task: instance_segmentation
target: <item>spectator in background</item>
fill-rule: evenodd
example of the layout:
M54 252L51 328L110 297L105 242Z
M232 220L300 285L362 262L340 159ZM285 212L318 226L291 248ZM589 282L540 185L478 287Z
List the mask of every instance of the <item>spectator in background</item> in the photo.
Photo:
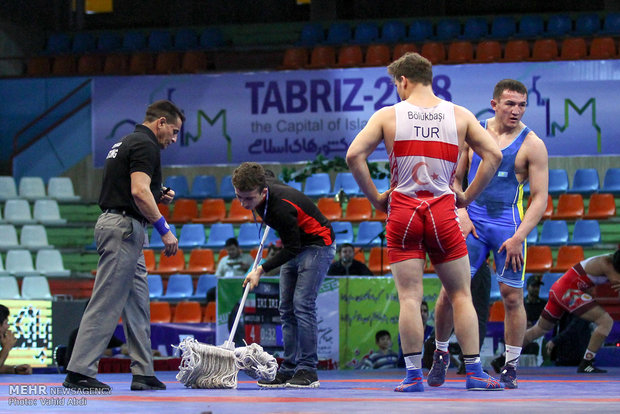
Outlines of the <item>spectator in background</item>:
M32 374L32 370L31 366L27 364L13 365L5 365L5 362L11 350L15 345L17 340L13 332L9 329L8 318L10 314L9 310L5 305L0 305L0 343L1 347L0 352L0 373L9 374L20 374L25 375Z
M241 251L239 244L236 238L228 238L225 243L225 248L228 254L219 261L216 271L216 276L221 277L244 276L251 267L254 261L250 255Z
M277 253L281 251L282 247L282 243L279 238L277 241L270 244L268 248L267 256L261 261L261 265L265 261L269 260L274 257ZM279 276L280 272L280 266L272 269L264 274L264 276Z
M331 264L326 275L335 276L347 276L351 275L360 276L374 276L371 270L363 263L355 259L355 251L353 245L348 243L344 243L339 246L339 259Z
M388 369L397 367L398 358L398 354L392 350L392 342L390 333L386 330L379 330L375 336L375 341L378 348L376 351L371 351L362 361L361 369Z

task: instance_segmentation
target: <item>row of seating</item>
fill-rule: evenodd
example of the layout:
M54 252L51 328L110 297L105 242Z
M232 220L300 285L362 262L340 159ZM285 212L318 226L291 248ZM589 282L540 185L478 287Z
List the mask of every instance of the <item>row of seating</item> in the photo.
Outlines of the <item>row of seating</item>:
M334 67L338 68L372 66L385 66L407 52L417 52L428 59L434 64L452 64L531 61L599 59L612 59L617 57L618 51L615 40L611 37L596 37L590 41L582 37L564 38L560 43L551 37L532 41L521 39L510 40L504 43L497 40L483 40L477 43L466 40L457 40L447 43L436 41L427 41L419 46L414 43L398 43L392 48L387 44L373 44L365 48L359 45L344 45L339 47L324 45L318 45L309 50L304 47L293 47L285 50L280 69L317 69Z
M608 168L605 173L601 187L598 171L593 168L582 168L575 170L573 177L572 184L569 185L568 173L565 169L559 168L554 169L549 169L549 184L548 191L550 195L555 196L565 193L578 193L586 196L596 192L609 193L616 195L620 195L620 168ZM524 187L524 192L529 194L529 182Z
M574 226L572 233L569 237L569 230L566 220L552 220L544 221L539 235L537 226L531 231L527 238L528 245L548 245L553 246L570 245L593 246L600 244L602 238L600 226L598 220L576 220Z
M579 245L566 245L560 246L557 250L557 256L554 262L552 246L544 245L538 245L534 246L528 246L526 258L526 272L531 273L562 272L566 271L571 267L585 258L583 246Z
M173 300L188 299L204 301L209 290L217 286L217 277L213 274L203 274L198 277L194 287L194 282L192 275L179 273L171 274L165 281L160 274L149 274L148 278L149 294L151 299L168 299Z
M37 224L25 225L21 228L20 234L18 239L16 227L12 224L0 224L0 251L6 251L12 249L27 249L32 251L36 251L42 249L51 249L55 246L49 244L46 229L44 225Z
M215 302L209 302L203 307L199 302L193 301L183 301L173 305L166 301L154 301L150 303L150 323L216 323L216 306Z
M6 269L0 258L0 275L25 276L38 276L40 275L54 277L66 277L70 276L70 271L64 267L62 256L59 250L55 249L44 249L36 251L35 262L33 266L32 254L29 250L21 249L11 249L6 252Z
M616 204L614 195L609 193L594 193L590 195L587 209L587 213L582 194L561 194L558 199L557 206L554 206L552 195L548 195L547 207L542 218L544 220L550 219L555 220L559 219L564 220L590 219L601 220L610 219L616 217ZM528 200L528 209L531 203L531 196Z
M45 300L51 300L52 296L50 292L50 287L46 277L39 275L31 275L27 276L24 276L21 282L21 291L17 279L15 276L0 276L0 285L2 288L0 291L0 299L13 299L17 300L22 299Z
M4 218L0 213L0 222L7 222L16 225L39 223L50 226L67 224L67 220L61 217L59 206L56 200L46 199L39 199L35 201L31 212L30 204L28 200L24 199L10 199L4 201Z
M80 197L75 194L73 184L70 177L51 177L48 182L46 191L45 183L41 177L33 176L28 176L22 177L19 181L19 186L17 186L14 176L0 176L0 201L4 201L10 199L21 198L32 201L42 199L51 198L61 202L75 202L80 201Z

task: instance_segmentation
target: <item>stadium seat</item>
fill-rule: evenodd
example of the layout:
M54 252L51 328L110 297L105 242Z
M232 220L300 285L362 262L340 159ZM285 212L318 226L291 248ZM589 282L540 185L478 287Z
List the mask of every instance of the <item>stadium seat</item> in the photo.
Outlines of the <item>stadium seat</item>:
M163 52L158 52L155 56L154 70L153 70L155 74L175 74L181 72L181 56L180 52L172 51L161 51Z
M0 278L0 284L3 288L0 291L0 300L6 300L4 299L13 300L13 299L18 300L22 298L20 294L18 285L17 280L14 276L6 275L2 275Z
M564 273L554 273L548 272L543 274L542 279L543 284L540 288L539 297L545 300L548 300L549 296L550 289L553 285Z
M154 55L149 52L133 52L129 57L128 70L128 74L133 75L143 75L153 73L155 65L154 62Z
M20 179L18 189L18 193L20 198L22 198L33 201L33 200L45 198L47 197L43 180L41 177L31 177L25 176Z
M161 302L150 302L150 323L171 323L171 307L169 302L163 301Z
M49 283L46 277L38 275L39 276L24 276L22 281L21 292L22 299L27 300L52 300Z
M408 42L423 42L428 40L433 37L433 24L431 20L421 19L419 20L415 20L410 23L407 36L404 40Z
M364 66L387 66L391 61L391 53L389 47L385 44L374 44L368 46L366 53L364 62Z
M169 221L171 216L169 204L158 203L157 206L160 213L166 220L167 221Z
M568 182L568 176L566 170L562 169L549 169L549 180L548 193L553 196L559 196L559 195L567 192L569 187Z
M601 220L615 217L616 213L615 197L609 193L595 193L590 196L587 213L584 215L584 219L594 219Z
M152 51L159 52L173 49L173 38L171 32L168 30L163 30L159 29L150 31L147 38L147 48Z
M189 50L184 52L181 58L181 73L200 73L206 71L208 68L209 64L207 56L202 50Z
M220 221L227 223L243 223L253 221L254 216L253 215L252 210L245 209L241 204L239 200L235 198L231 202L229 211L227 216Z
M583 198L581 194L560 194L556 210L554 214L552 214L551 219L570 220L574 220L582 218L584 213L584 205Z
M28 225L24 225L21 230L20 237L20 247L35 251L41 249L50 249L54 247L48 243L47 233L46 229L43 225L39 224L32 224Z
M366 221L371 219L372 215L372 206L370 202L367 198L363 197L351 197L347 205L345 212L344 219L348 221L355 222L361 222Z
M589 52L588 57L590 59L612 59L617 57L617 51L615 42L612 37L596 37L591 40Z
M151 299L156 298L160 298L164 294L163 287L163 283L161 275L157 274L149 274L147 277L149 292L149 296Z
M154 249L163 249L164 245L161 239L159 232L153 229L153 230L150 236L149 243L149 248ZM176 238L177 234L176 231L176 227L174 224L169 224L170 228L170 229L175 236Z
M560 246L557 256L556 263L551 269L552 272L559 272L564 273L570 268L584 259L584 251L582 246L575 245L575 246L567 246Z
M573 229L572 237L569 242L570 245L592 246L601 242L601 231L600 226L597 220L577 220Z
M580 168L575 171L573 178L572 184L567 193L578 193L587 196L593 193L598 192L600 185L598 170L594 168Z
M384 275L391 272L391 269L388 256L387 247L380 248L382 247L373 246L370 250L368 261L368 266L371 271L376 275Z
M527 245L533 245L537 244L538 238L538 230L536 226L530 231L530 232L526 238Z
M133 52L140 51L146 49L147 45L147 38L145 34L141 32L137 31L128 31L123 34L122 41L121 49L126 52Z
M323 215L330 221L334 221L342 219L342 209L340 203L336 202L332 197L320 197L317 202L317 206Z
M219 189L219 198L223 198L225 200L231 200L236 198L234 187L232 183L232 175L226 175L221 178Z
M423 57L427 58L433 65L438 64L444 63L446 59L446 54L445 47L443 43L437 42L431 41L433 42L427 42L423 44L420 53Z
M198 175L194 177L189 195L188 197L198 200L217 197L217 184L215 176L211 175Z
M417 46L413 43L399 43L394 46L392 57L392 60L396 60L402 56L406 53L411 52L418 52L418 50Z
M289 181L285 182L285 184L301 192L302 192L302 188L303 186L302 182L299 182L291 180L292 181Z
M352 173L348 172L340 172L337 173L334 181L333 190L331 191L331 195L335 195L342 190L349 196L355 196L360 194L359 186Z
M352 223L349 221L336 221L331 223L333 229L335 234L335 238L337 245L342 245L340 244L347 243L352 244L354 240L354 235Z
M310 61L306 68L311 69L319 69L323 68L334 67L336 63L336 51L334 46L324 45L317 45L312 49L310 57Z
M585 59L588 55L586 43L585 39L582 37L572 37L570 38L566 38L562 41L560 49L560 55L557 59L564 60L578 60Z
M13 176L0 176L0 201L4 202L9 199L18 198L17 187Z
M530 56L530 47L527 40L517 39L507 41L505 45L504 56L503 60L506 62L520 62L524 61L529 60Z
M191 249L200 247L204 245L206 240L205 228L202 223L193 223L189 224L185 224L181 227L181 231L178 243L179 248L186 249L190 250Z
M465 20L463 30L462 39L467 40L473 41L487 37L489 33L489 25L486 19L481 17L470 17Z
M353 244L358 247L375 246L381 246L381 236L384 236L384 228L383 223L376 221L364 221L359 224L356 238Z
M197 223L213 223L222 221L226 216L226 206L225 201L221 198L208 198L203 200L199 217L192 220L192 222Z
M476 50L476 56L473 62L482 63L487 63L500 61L502 58L502 49L501 45L499 41L491 40L486 40L478 43Z
M122 38L120 34L116 32L112 31L105 31L100 33L97 39L97 51L103 53L107 53L117 51L122 48Z
M352 43L365 45L377 41L379 37L379 28L376 23L372 22L364 22L356 24L354 28L354 33Z
M166 177L164 181L164 186L172 189L175 193L175 199L184 198L188 198L190 193L189 188L187 177L184 175L174 175Z
M0 251L6 251L12 249L17 249L20 247L16 229L13 224L0 224Z
M545 36L559 38L564 36L568 34L572 31L572 20L570 16L563 14L559 14L557 15L552 15L548 18L546 31L545 32Z
M194 249L191 251L187 266L182 272L194 275L207 273L214 274L216 269L214 254L212 249L206 249L201 248L197 249Z
M544 273L549 271L553 265L553 261L551 247L547 245L539 245L535 246L528 246L526 254L526 264L525 271L529 273Z
M92 76L101 74L103 69L104 58L102 55L94 54L85 54L79 56L77 62L77 74L85 76Z
M222 31L218 28L210 27L205 29L200 33L199 42L199 47L202 49L216 49L225 46L226 42L223 36Z
M26 75L33 77L40 77L49 76L51 73L51 61L49 57L45 56L34 56L27 59L26 70Z
M530 15L528 16L523 16L519 19L518 26L518 30L515 36L519 38L532 39L542 36L544 32L544 21L541 15Z
M182 301L177 304L175 310L174 316L172 322L175 323L201 323L202 319L202 310L199 302L193 301Z
M513 36L516 32L516 21L514 17L510 16L495 16L491 22L491 27L490 38L492 39L499 40L506 39Z
M50 55L58 55L67 54L71 53L71 46L72 40L70 35L66 33L54 33L50 34L47 40L45 48L44 53Z
M6 257L6 269L11 275L18 276L40 275L41 274L34 269L31 253L27 250L21 249L12 249L7 252Z
M540 245L557 246L564 245L568 243L568 228L567 224L565 220L548 220L543 222L542 229L540 234L539 243Z
M397 43L404 39L407 33L406 25L402 22L397 20L391 20L385 22L382 26L379 41L387 44Z
M600 19L598 15L594 13L587 13L578 15L575 21L575 28L574 33L579 36L592 36L597 35L601 28L601 23Z
M71 53L75 55L79 55L87 53L94 52L97 48L97 39L92 33L86 32L78 32L74 34L72 43L71 48Z
M447 41L459 38L461 34L461 24L458 19L454 18L442 18L437 22L436 27L436 39L440 41Z
M532 56L530 57L530 61L550 61L555 59L559 57L558 49L558 45L556 40L552 38L542 38L535 41L532 48Z
M259 227L256 223L245 222L247 223L242 223L239 227L239 231L237 239L240 247L245 248L252 248L258 246L260 243L260 238L258 233Z
M217 288L217 277L213 274L201 274L197 282L196 289L192 297L193 300L205 300L208 292L212 288Z
M49 277L66 277L70 276L71 271L64 267L62 256L59 250L53 249L47 249L43 250L39 250L36 255L35 264L35 269L43 275Z
M472 62L474 58L474 49L472 43L469 41L454 41L449 44L448 51L448 55L446 63L461 64Z
M351 67L357 67L362 66L363 62L363 55L361 47L358 45L344 45L338 50L337 62L335 66L340 68Z
M77 58L72 55L64 55L60 56L57 56L52 59L52 63L51 74L55 76L75 76L77 73Z
M179 198L174 203L173 208L169 222L177 224L191 222L193 219L198 217L198 205L196 199L191 199Z
M193 293L193 284L191 275L187 274L180 274L176 273L169 276L168 283L167 282L166 292L162 298L169 299L179 299L190 298Z
M176 31L174 38L174 49L184 51L198 49L198 36L197 32L191 29L187 28L181 28Z
M225 242L228 238L235 237L234 230L232 223L215 223L211 225L209 232L208 240L204 247L215 249L219 248L223 248L225 246Z
M606 171L603 182L603 185L600 192L607 193L611 193L615 195L615 196L620 195L620 168L608 168ZM6 212L5 214L5 220L6 218Z
M554 212L554 207L553 200L550 194L548 196L546 208L541 219L544 220L550 219ZM527 207L528 209L531 204L532 198L531 199L531 195L528 199Z
M315 173L306 178L305 182L304 193L308 196L317 198L326 196L330 194L332 186L329 174L325 173Z
M156 260L154 250L150 249L143 249L143 253L145 260L145 266L148 273L152 273L155 271L156 267Z
M203 318L203 323L215 323L217 318L216 311L216 303L215 301L211 301L206 304L204 313Z
M329 26L327 30L327 37L323 43L326 45L340 45L349 43L352 40L351 35L351 29L348 23L336 22L332 22Z
M169 275L175 273L182 272L185 267L185 259L183 249L179 248L174 256L166 256L163 250L160 254L159 258L159 262L155 270L156 273L163 275Z
M504 322L505 316L505 310L504 305L502 299L496 300L491 304L489 314L489 322Z
M299 46L308 47L313 47L316 45L324 42L325 38L324 30L322 25L317 23L305 23L302 27L299 40L295 43Z
M4 210L4 218L6 222L16 225L30 224L34 224L37 222L32 217L29 204L27 200L23 199L10 199L5 201Z
M127 73L129 65L128 62L128 56L124 54L116 53L111 54L107 54L105 57L103 67L103 75L123 75Z
M308 50L304 47L293 47L285 50L281 66L278 68L285 70L292 70L303 69L308 63Z
M382 193L390 189L390 179L389 177L385 177L383 178L373 178L373 182L375 185L379 193Z

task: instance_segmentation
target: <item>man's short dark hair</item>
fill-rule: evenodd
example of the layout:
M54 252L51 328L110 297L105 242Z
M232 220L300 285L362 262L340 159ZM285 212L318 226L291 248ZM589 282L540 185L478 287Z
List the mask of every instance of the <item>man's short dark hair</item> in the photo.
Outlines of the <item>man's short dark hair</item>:
M240 247L239 246L239 244L236 238L232 237L233 238L228 238L225 242L225 247L232 246Z
M505 90L517 92L521 94L527 95L528 93L527 87L521 82L517 80L511 79L503 79L497 83L494 89L493 96L493 100L499 101L502 94Z
M266 174L264 169L260 164L253 162L244 162L234 170L232 177L232 182L234 187L239 191L246 192L256 190L260 193L266 186Z
M152 122L162 117L165 118L167 123L175 123L179 119L183 122L185 121L185 117L180 108L178 108L175 104L168 100L159 100L154 102L147 107L145 118L144 122Z
M391 338L391 334L386 330L380 330L376 333L375 338L375 342L378 342L381 337L386 336L386 335Z
M2 323L6 320L7 320L10 314L10 312L8 308L4 305L1 305L0 303L0 323Z
M412 82L418 83L426 86L432 84L432 65L430 61L417 53L408 52L393 62L388 67L388 74L396 81L400 81L400 78L403 76Z
M339 253L341 252L343 248L348 247L354 248L354 246L350 243L343 243L339 245L338 249Z

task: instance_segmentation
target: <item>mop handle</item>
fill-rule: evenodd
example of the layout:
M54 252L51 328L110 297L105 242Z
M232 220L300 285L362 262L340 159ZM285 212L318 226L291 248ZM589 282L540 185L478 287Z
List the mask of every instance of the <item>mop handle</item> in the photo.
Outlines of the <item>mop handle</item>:
M237 330L237 326L244 308L245 302L249 292L250 288L250 283L248 283L245 288L244 293L239 306L234 323L231 329L227 344L232 344L233 339ZM270 226L266 226L265 229L252 269L252 271L256 270L259 262L262 257L262 253L265 241L267 237L270 230Z

